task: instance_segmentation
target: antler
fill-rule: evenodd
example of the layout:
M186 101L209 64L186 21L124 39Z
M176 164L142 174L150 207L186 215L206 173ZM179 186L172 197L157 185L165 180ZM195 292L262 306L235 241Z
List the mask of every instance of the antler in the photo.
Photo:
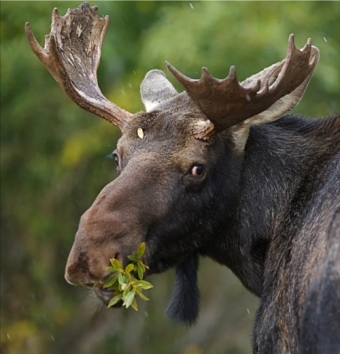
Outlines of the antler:
M37 42L30 28L29 23L26 23L25 28L27 38L32 50L51 74L66 94L79 106L107 120L121 129L132 114L120 108L108 100L101 92L98 86L97 77L97 70L100 60L102 43L109 23L109 17L99 18L97 7L90 7L88 3L84 3L74 10L68 10L65 16L60 16L56 7L52 13L52 21L50 34L45 36L45 46L43 49Z
M306 81L308 83L318 61L319 56L319 52L317 48L311 46L311 40L309 39L303 49L299 50L294 46L294 36L292 33L289 37L287 54L286 59L265 69L259 73L251 77L240 84L237 80L235 66L231 66L229 74L226 79L222 80L214 78L206 68L202 68L202 77L198 80L194 80L187 77L182 74L170 64L166 63L169 70L184 87L190 97L199 107L204 114L213 124L209 122L201 122L194 132L196 138L202 139L206 139L224 130L264 111L274 104L277 100L293 91Z

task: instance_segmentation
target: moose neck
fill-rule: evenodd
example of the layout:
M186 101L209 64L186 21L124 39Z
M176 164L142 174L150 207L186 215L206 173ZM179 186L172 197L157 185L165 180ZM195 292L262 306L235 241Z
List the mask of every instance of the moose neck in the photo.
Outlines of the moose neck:
M314 167L318 153L315 139L311 133L320 124L318 120L307 120L291 115L287 115L276 122L252 127L249 134L240 169L239 184L239 195L237 203L232 208L232 213L219 228L218 239L211 243L211 248L202 253L229 267L249 290L261 297L266 257L273 238L281 235L276 235L278 228L282 226L292 210L297 196L304 187L305 180L313 178L312 164ZM286 238L283 242L290 242Z

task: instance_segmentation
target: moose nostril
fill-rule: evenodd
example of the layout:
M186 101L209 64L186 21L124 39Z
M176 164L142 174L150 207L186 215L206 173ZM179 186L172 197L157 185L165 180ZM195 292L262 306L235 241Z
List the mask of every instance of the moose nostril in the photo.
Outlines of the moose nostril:
M117 252L114 257L114 259L118 260L120 259L118 259L120 255L119 252Z

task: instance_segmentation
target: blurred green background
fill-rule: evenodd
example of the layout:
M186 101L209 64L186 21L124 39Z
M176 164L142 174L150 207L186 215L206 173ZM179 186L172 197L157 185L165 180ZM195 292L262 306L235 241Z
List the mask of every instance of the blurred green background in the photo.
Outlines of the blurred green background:
M79 108L68 99L29 48L24 35L24 22L29 21L38 41L43 44L45 34L49 33L51 11L56 5L63 15L69 7L77 7L81 2L1 2L1 289L1 350L2 354L73 353L90 354L139 353L155 354L250 353L251 333L258 300L245 291L229 270L208 260L202 260L199 276L202 294L200 318L196 326L189 329L172 323L162 315L170 297L174 275L172 271L152 278L154 289L149 292L152 301L139 304L139 312L120 310L105 310L88 291L68 285L63 278L64 268L80 216L88 208L103 186L116 177L114 162L106 157L114 148L120 133L118 129ZM216 77L226 77L230 65L235 65L240 80L285 57L288 34L295 33L297 46L302 47L309 36L321 52L321 59L316 72L302 101L295 110L309 116L328 115L340 110L340 39L340 2L90 2L99 6L100 15L110 15L110 24L103 48L103 54L98 76L103 93L118 105L132 112L142 109L139 93L139 84L147 71L154 68L165 69L164 61L168 60L186 75L198 78L201 66L207 66Z

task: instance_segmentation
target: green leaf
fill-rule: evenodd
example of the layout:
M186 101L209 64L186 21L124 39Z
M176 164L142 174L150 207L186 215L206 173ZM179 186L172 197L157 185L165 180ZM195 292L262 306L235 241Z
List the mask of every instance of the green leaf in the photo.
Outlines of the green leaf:
M137 267L137 271L139 279L142 280L143 278L143 271L142 267L138 262Z
M128 259L134 262L137 262L138 260L139 259L135 256L131 255L127 257Z
M145 242L142 242L139 246L136 253L136 257L139 259L144 255L145 251Z
M130 281L134 279L133 275L130 274L132 273L128 273L124 272L125 278L125 280L126 278L125 283L132 282Z
M128 284L124 284L125 286L123 290L122 288L123 292L123 297L127 296L127 295L131 290L131 286L130 284L126 285Z
M109 308L110 307L114 306L116 304L121 300L122 300L123 295L121 294L117 294L119 295L114 296L110 301L107 307Z
M134 291L130 291L127 295L123 297L123 302L124 300L123 306L125 306L127 308L131 305L135 297L135 293Z
M108 270L111 272L117 272L120 270L115 267L107 267L107 271Z
M136 298L134 298L131 304L131 307L136 311L138 311L138 307L137 303Z
M125 269L125 272L129 273L134 270L134 264L131 263L127 265Z
M119 285L120 283L121 285L126 283L126 276L121 273L119 273L118 278Z
M104 283L103 288L107 288L113 286L118 280L118 276L119 275L118 273L113 275Z
M112 286L107 287L108 290L119 291L119 286L121 285L117 282L111 285Z
M110 262L113 268L114 267L117 269L121 269L122 267L121 263L116 259L110 259Z
M151 283L150 283L144 280L139 280L135 282L135 284L136 286L142 288L140 289L146 290L154 287L153 286Z
M150 299L145 296L145 295L140 292L136 293L140 296L139 297L145 301L149 301Z
M142 261L139 261L138 265L139 264L141 266L143 273L146 271L146 267Z

